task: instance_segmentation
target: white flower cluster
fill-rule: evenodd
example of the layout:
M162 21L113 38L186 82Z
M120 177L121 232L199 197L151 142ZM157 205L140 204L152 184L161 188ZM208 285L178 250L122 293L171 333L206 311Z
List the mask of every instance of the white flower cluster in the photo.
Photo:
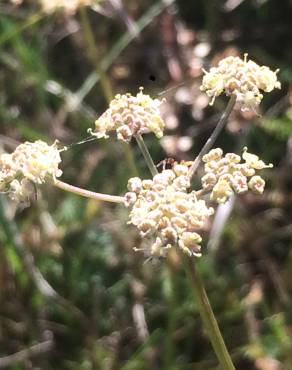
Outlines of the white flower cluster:
M9 154L5 153L0 156L0 192L7 192L12 199L21 202L23 202L27 200L31 192L31 183L41 184L48 180L54 181L57 177L61 176L62 172L58 167L58 166L61 161L59 150L57 148L55 143L51 146L40 140L35 142L26 142L18 146L13 153Z
M213 208L208 208L204 200L198 200L194 191L186 192L190 185L187 175L188 169L187 165L175 164L172 169L167 169L154 176L152 180L142 180L137 177L130 179L128 183L128 189L131 191L125 195L128 205L132 207L129 223L135 225L139 230L142 237L151 236L156 239L149 250L149 254L155 256L164 256L169 248L177 246L184 252L191 256L201 256L199 243L203 240L197 232L203 227L206 220L213 212Z
M160 114L159 109L162 101L158 99L153 99L148 95L144 95L142 87L139 92L135 97L130 94L118 95L111 101L109 108L95 121L95 131L90 133L98 138L108 138L107 134L109 131L116 130L117 138L125 142L129 142L133 135L142 134L149 132L153 132L160 139L163 135L163 131L165 124Z
M272 164L267 165L255 155L247 152L247 148L245 147L241 158L239 155L232 153L227 153L223 158L223 151L219 148L213 149L202 158L205 163L204 169L206 173L202 178L202 187L207 191L211 191L210 199L223 204L234 192L240 194L246 192L249 188L253 191L260 194L264 192L265 182L260 176L255 175L257 169L259 170L272 167ZM240 163L242 158L245 163Z
M44 12L49 14L54 12L58 10L62 10L66 13L70 15L75 13L80 7L85 6L91 5L93 2L93 0L40 0L40 3Z
M209 72L204 71L205 74L202 81L201 90L206 91L207 95L212 98L210 104L211 106L214 102L215 98L224 92L228 96L235 95L238 102L241 104L242 110L250 110L255 111L256 108L260 103L263 97L260 91L269 92L276 88L281 88L281 84L277 79L277 74L279 70L273 71L269 68L265 66L260 66L251 60L247 61L247 54L245 54L244 60L238 57L230 56L221 60L219 63L218 67L212 67Z

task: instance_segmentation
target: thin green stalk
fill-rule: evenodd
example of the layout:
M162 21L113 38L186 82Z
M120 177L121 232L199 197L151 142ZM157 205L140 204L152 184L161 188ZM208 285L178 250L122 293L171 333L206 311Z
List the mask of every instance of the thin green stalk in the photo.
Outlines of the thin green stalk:
M236 102L236 97L235 95L231 95L231 96L225 110L222 115L219 121L211 135L207 141L194 161L191 167L190 167L188 176L191 179L195 173L201 161L203 156L211 149L218 136L226 124L229 117L233 109Z
M98 193L84 189L68 184L57 179L54 183L55 186L63 190L85 197L100 201L104 201L116 203L123 203L124 201L124 197L118 196L110 195L99 193Z
M86 7L81 7L80 10L81 22L83 27L84 35L88 48L88 55L91 61L95 67L96 73L99 77L104 95L109 104L114 97L114 95L111 83L104 70L104 68L101 68L97 62L99 58L99 54L96 45L94 35L87 12ZM122 146L127 164L130 172L134 176L138 174L136 165L133 154L129 146L125 144Z
M141 151L143 155L147 165L153 177L154 176L158 173L158 171L154 163L146 145L144 141L142 136L139 134L135 136L135 138Z
M138 176L138 172L135 160L130 145L126 143L121 143L122 146L127 165L131 175L134 176Z
M24 22L8 31L4 33L0 36L0 46L2 46L8 41L12 38L13 38L26 29L32 26L41 20L45 16L44 13L39 12L41 13L37 13L33 14L27 18Z
M102 69L98 66L97 62L99 57L95 42L94 36L90 22L88 16L86 7L81 7L80 10L81 21L84 33L85 40L87 44L88 50L88 55L96 70L96 73L100 76L100 80L102 87L104 95L108 104L113 98L113 92L110 81Z
M195 265L192 259L181 252L181 256L183 260L186 273L193 291L194 297L198 306L199 311L205 328L217 357L221 367L219 368L222 370L235 370L232 360L229 354L220 331L219 327L209 302L207 294L200 276L196 269Z
M167 258L167 263L166 268L168 288L167 295L168 316L167 317L167 330L165 338L164 353L163 359L164 364L163 369L167 370L171 369L176 353L176 347L174 341L174 333L176 328L177 322L177 314L176 310L178 306L177 296L176 293L177 291L176 276L177 278L175 268L169 258Z
M169 369L171 365L173 357L174 346L173 339L173 332L175 328L176 322L175 313L174 315L174 310L176 306L175 291L175 282L173 268L169 259L167 261L167 268L168 278L170 286L169 299L169 312L167 332L165 347L164 354L165 352L164 361L164 368ZM151 173L153 177L154 176L159 173L154 163L150 153L141 134L135 135L135 137L142 154Z
M135 39L136 35L130 32L126 32L116 41L112 48L99 63L101 70L105 73L109 69L113 63L117 58L130 43ZM159 0L151 7L145 13L136 23L138 30L139 35L153 20L156 17L168 7L172 5L176 0ZM101 76L96 72L92 72L84 82L80 89L76 93L82 102L88 94L99 81Z

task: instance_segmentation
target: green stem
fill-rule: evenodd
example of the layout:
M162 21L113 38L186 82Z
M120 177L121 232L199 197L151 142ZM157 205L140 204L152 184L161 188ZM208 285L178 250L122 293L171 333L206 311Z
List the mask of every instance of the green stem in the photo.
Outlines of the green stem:
M178 303L176 294L177 290L176 277L176 272L174 267L170 259L168 257L166 266L167 280L169 285L167 295L168 317L167 330L165 338L164 355L164 364L163 369L168 370L172 368L173 363L176 353L176 347L174 341L174 333L176 328L177 320L176 310L178 306Z
M104 69L99 66L97 62L99 58L99 54L96 45L93 31L88 16L86 7L81 7L80 10L81 21L84 33L84 36L87 44L88 50L88 56L91 61L95 67L96 73L99 77L103 92L106 99L109 104L114 97L113 90L109 79L104 71ZM133 154L129 146L125 144L123 147L124 154L130 173L135 177L138 173Z
M135 136L135 138L141 151L143 155L147 165L152 175L153 176L154 176L159 173L154 163L146 145L144 141L142 136L139 134Z
M104 73L107 71L122 52L136 37L136 34L126 32L117 40L110 51L105 56L100 62L100 67ZM139 33L152 22L154 18L158 16L162 11L173 4L176 0L159 0L136 22L138 29L138 33ZM82 102L88 94L99 81L101 77L96 72L92 72L88 77L80 88L77 93L77 94Z
M0 46L2 46L8 41L12 38L16 36L23 31L28 28L32 26L41 20L45 16L44 13L40 12L41 13L36 13L30 16L22 23L18 26L14 27L10 30L4 33L0 36Z
M118 196L110 195L99 193L98 193L84 189L68 184L57 179L54 183L55 186L63 190L85 197L100 201L104 201L116 203L123 203L124 201L124 197Z
M199 274L196 269L195 265L192 259L181 252L181 256L184 262L184 265L188 279L189 279L198 308L205 328L217 357L221 367L220 370L235 370L234 366L225 344L218 325L207 296L203 283Z
M138 176L138 172L135 160L130 145L131 144L125 143L120 144L122 145L123 150L127 165L130 172L131 176Z
M231 95L231 96L225 110L222 115L219 121L211 135L203 147L198 155L195 159L191 167L190 167L188 176L191 179L195 173L201 161L203 156L211 149L218 136L226 124L229 117L233 109L236 102L236 97L235 95Z
M102 87L104 95L108 104L113 98L113 92L110 81L102 69L98 66L97 62L99 57L95 42L94 36L90 22L88 16L86 7L81 7L80 10L81 21L84 33L84 36L87 44L88 50L88 54L89 58L95 67L96 73L100 76L100 80Z

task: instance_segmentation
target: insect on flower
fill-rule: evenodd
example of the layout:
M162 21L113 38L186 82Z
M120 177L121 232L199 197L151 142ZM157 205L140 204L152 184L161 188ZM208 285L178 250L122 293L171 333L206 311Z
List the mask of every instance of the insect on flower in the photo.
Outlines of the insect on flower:
M174 166L175 165L179 163L173 158L165 158L165 159L159 162L156 166L158 168L162 167L162 168L164 171L167 167L168 166L172 169ZM180 161L180 164L184 166L190 167L193 163L193 161L189 161L184 160Z
M168 166L172 167L176 161L175 160L174 158L167 158L159 162L156 166L158 168L162 167L163 170L165 170L167 166Z

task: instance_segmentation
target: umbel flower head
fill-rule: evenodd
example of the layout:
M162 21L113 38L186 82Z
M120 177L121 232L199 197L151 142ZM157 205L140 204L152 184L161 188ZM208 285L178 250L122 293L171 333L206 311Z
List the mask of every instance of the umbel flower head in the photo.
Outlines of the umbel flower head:
M129 142L133 135L142 134L149 132L153 132L160 139L163 135L163 131L165 124L159 112L159 108L162 103L162 101L158 99L152 99L150 96L143 93L143 88L140 88L140 91L135 97L128 93L123 95L118 94L110 103L109 108L95 121L95 131L90 133L98 138L108 138L108 132L115 130L117 135L117 138L125 142Z
M149 247L148 254L154 256L165 256L169 249L178 246L184 252L191 256L201 256L199 243L203 240L198 232L203 227L206 220L213 212L213 208L208 208L204 200L198 200L194 191L187 192L190 182L187 176L188 166L180 164L175 164L172 169L167 169L154 176L152 180L142 180L137 177L130 179L128 183L128 189L131 191L125 195L128 205L132 208L130 214L130 219L129 223L135 225L139 230L142 237L148 236L153 238L154 243Z
M265 181L260 176L256 175L256 170L273 167L272 164L267 165L255 155L247 152L246 146L243 151L242 158L238 155L233 153L228 153L223 156L223 151L219 148L213 149L202 158L204 163L205 174L202 178L202 187L207 191L211 191L210 199L220 203L225 203L234 192L238 194L244 193L250 189L255 193L262 194L265 186ZM243 158L244 162L240 163Z
M7 192L12 199L21 202L27 201L31 191L31 184L41 184L47 181L54 181L57 177L61 176L62 172L58 167L59 163L61 162L60 153L55 143L51 146L40 140L33 142L26 142L18 146L13 153L9 154L5 153L0 156L0 192Z
M277 74L279 70L273 71L265 66L260 66L251 60L247 60L247 54L245 54L244 60L238 57L229 56L220 61L218 67L212 67L209 72L204 70L204 75L201 87L201 90L206 91L207 94L211 99L210 105L212 105L216 97L224 93L228 96L235 95L237 102L239 102L242 110L250 110L255 111L257 107L260 103L263 97L261 91L266 92L270 92L276 88L280 89L281 85L277 78Z

